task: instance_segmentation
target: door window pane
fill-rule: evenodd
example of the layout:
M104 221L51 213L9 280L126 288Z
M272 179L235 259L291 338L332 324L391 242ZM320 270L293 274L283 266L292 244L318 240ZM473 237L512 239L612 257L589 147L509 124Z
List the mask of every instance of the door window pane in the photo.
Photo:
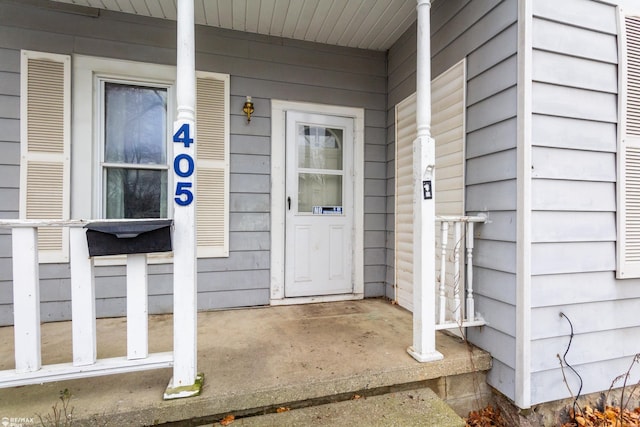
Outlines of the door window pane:
M298 125L298 167L302 168L315 169L342 170L343 142L343 130L328 128L318 126Z
M298 212L312 213L314 206L342 206L342 175L336 175L301 173L298 176Z

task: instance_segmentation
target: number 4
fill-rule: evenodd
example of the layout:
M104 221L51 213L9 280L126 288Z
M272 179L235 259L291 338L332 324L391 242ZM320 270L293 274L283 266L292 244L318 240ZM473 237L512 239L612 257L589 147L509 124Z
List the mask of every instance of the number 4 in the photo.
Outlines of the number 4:
M173 142L178 143L183 143L186 148L188 148L190 144L194 142L190 135L190 125L187 123L183 123L180 127L173 135Z

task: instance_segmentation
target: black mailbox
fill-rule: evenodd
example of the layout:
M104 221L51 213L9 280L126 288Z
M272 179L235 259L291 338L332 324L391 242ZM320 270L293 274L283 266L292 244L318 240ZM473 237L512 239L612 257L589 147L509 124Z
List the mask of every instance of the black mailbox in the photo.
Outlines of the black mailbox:
M163 252L172 251L171 236L171 226L174 221L170 219L157 220L115 221L93 222L85 226L89 253L91 257L95 256Z

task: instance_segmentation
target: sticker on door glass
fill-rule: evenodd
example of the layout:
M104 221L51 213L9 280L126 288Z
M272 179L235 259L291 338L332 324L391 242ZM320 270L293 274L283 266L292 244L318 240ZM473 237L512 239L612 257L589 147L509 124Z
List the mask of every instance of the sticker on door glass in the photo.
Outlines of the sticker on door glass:
M312 213L315 215L340 215L344 212L342 206L313 206Z

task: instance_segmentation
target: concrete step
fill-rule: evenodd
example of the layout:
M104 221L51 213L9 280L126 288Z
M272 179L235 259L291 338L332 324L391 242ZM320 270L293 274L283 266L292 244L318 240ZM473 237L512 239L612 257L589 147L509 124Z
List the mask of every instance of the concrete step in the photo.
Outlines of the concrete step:
M361 397L356 399L263 415L237 419L232 423L232 427L270 427L305 426L358 426L447 427L464 427L465 423L454 411L429 388L392 393L369 397Z

